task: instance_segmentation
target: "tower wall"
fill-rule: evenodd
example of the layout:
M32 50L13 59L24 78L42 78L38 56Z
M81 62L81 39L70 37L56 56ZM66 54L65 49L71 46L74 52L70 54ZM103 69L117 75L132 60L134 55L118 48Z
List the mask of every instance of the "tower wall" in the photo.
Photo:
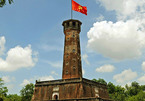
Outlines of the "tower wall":
M100 98L106 99L110 99L109 98L106 85L100 84L83 78L81 79L69 79L57 80L45 82L37 82L35 86L34 96L33 97L32 101L49 101L53 100L64 101L75 101L75 100L79 101L83 100L88 101L94 101ZM87 99L89 100L84 100ZM105 100L108 101L110 100ZM104 99L103 101L105 101Z
M81 30L81 25L82 23L80 21L76 20L66 20L68 21L64 21L62 25L64 26L65 41L64 50L63 64L63 68L62 79L78 78L82 78L82 73L81 58L80 43L80 39L79 35Z

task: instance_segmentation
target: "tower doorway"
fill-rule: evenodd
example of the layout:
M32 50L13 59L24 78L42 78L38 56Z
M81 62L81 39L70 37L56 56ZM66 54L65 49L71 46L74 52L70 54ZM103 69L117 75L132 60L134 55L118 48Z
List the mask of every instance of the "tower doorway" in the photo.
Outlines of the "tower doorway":
M54 100L58 100L58 95L54 95Z

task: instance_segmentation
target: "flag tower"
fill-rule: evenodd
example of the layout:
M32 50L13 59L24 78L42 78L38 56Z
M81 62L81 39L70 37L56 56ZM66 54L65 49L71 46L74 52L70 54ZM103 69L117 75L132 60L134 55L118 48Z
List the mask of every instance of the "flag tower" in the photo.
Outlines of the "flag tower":
M64 26L65 41L64 50L63 64L63 68L62 79L80 78L82 78L82 71L81 58L80 45L80 41L79 36L81 29L81 27L80 27L82 23L78 20L71 20L73 19L64 21L62 25Z
M34 93L31 101L85 101L110 101L109 98L108 92L107 91L107 87L106 85L95 82L94 81L83 78L82 71L81 58L80 39L79 35L81 31L81 27L82 23L78 20L71 19L67 20L62 23L63 27L64 34L65 36L64 51L63 64L62 79L57 80L45 81L36 81ZM73 1L75 0L71 0Z

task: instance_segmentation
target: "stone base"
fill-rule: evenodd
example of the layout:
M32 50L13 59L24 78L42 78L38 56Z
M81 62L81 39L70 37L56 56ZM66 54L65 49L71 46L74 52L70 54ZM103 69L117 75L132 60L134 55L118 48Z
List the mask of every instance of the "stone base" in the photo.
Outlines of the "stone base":
M65 79L49 81L44 81L38 82L36 81L34 93L32 99L32 101L65 101L98 101L110 101L109 98L109 96L107 90L107 86L103 84L98 83L84 78L75 78L73 79Z

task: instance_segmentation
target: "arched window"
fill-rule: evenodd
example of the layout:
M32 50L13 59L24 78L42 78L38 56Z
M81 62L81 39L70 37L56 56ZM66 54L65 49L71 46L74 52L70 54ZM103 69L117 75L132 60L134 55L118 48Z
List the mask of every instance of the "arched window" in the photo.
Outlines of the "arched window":
M75 35L73 33L72 37L75 38Z
M73 70L77 69L75 68L77 67L73 66Z
M68 74L68 71L66 71L66 74Z
M67 41L69 41L69 38L67 38Z
M68 58L69 54L67 52L66 58Z
M72 44L75 45L75 41L73 41Z
M69 46L66 46L68 52L69 49Z
M74 21L73 23L73 27L75 27L76 23Z
M54 100L58 100L58 95L54 95Z
M69 62L66 62L66 65L69 65Z
M67 27L69 27L69 21L67 24Z
M52 100L59 100L59 92L53 92L52 96Z
M72 53L75 53L75 49L71 50L74 52Z

